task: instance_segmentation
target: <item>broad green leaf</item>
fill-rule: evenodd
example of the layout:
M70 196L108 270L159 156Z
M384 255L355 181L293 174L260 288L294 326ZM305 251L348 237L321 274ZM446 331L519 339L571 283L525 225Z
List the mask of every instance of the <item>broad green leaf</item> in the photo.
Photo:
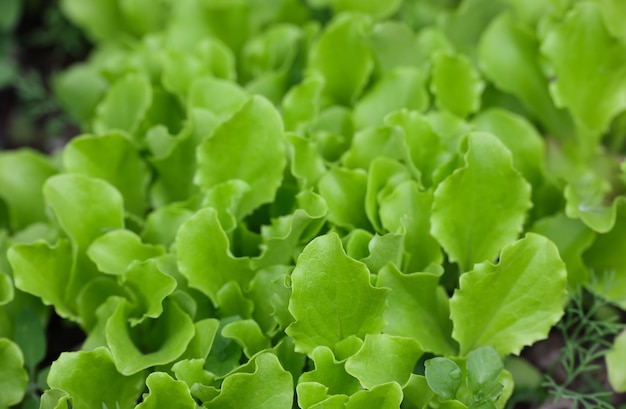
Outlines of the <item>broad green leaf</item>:
M93 66L86 64L76 64L64 71L58 73L54 79L53 86L55 94L60 104L63 108L73 120L80 124L83 130L88 129L97 107L98 103L105 93L109 85L105 78Z
M183 381L175 380L166 373L162 372L153 372L146 378L146 384L149 389L149 393L144 397L143 402L136 406L135 409L158 409L162 408L183 409L194 409L197 407L195 402L191 395L187 386Z
M367 183L367 174L361 170L353 170L341 167L335 167L325 173L318 182L318 187L320 195L324 200L328 207L328 213L327 220L337 225L349 229L358 228L370 229L370 225L364 207Z
M298 131L302 129L316 117L320 108L320 101L321 95L324 85L323 79L317 76L311 76L306 78L300 83L292 87L287 93L283 99L282 104L282 115L286 130L293 131Z
M438 285L439 277L433 274L427 273L402 274L397 268L391 265L387 265L379 272L377 286L391 289L387 296L388 306L383 316L387 324L384 328L384 332L388 334L411 338L417 341L424 351L444 355L454 355L459 348L451 337L452 331L452 323L449 318L448 298L443 288Z
M231 322L222 329L222 336L235 340L242 348L246 357L250 358L257 353L270 348L271 346L270 339L265 336L256 321L250 319Z
M52 364L48 378L50 388L57 389L65 392L71 397L72 407L76 409L89 409L102 407L103 402L110 408L116 408L118 404L121 409L132 409L144 387L144 378L142 373L129 376L124 376L117 371L108 349L101 347L91 351L65 352Z
M558 135L569 132L570 122L567 113L556 108L548 89L548 80L544 75L540 64L539 41L533 32L527 27L516 23L510 14L504 13L497 17L487 28L481 38L478 50L481 66L486 76L493 81L498 88L514 95L522 101L525 108L542 121L550 130Z
M528 233L525 238L505 247L501 252L498 264L485 263L477 264L473 270L462 275L460 279L460 289L456 290L450 302L451 317L454 324L453 337L460 343L461 355L466 355L473 350L481 346L493 346L500 355L517 354L524 347L546 337L551 327L559 320L563 313L563 302L566 286L566 270L555 245L547 239L534 233Z
M390 113L402 109L417 111L423 111L429 106L429 98L425 88L426 77L418 68L410 67L399 67L387 73L367 92L361 97L355 105L354 111L355 125L359 129L369 126L376 126L381 124L384 117Z
M139 216L143 216L148 205L147 200L147 188L151 176L147 165L139 155L136 149L128 139L117 133L111 133L106 135L96 136L86 135L72 140L65 148L63 152L63 162L67 171L105 180L117 189L122 195L126 209Z
M425 376L429 386L436 394L446 399L454 399L462 381L462 372L458 365L453 361L444 357L436 357L425 362Z
M588 268L583 261L582 255L592 244L596 237L595 233L579 220L568 218L562 213L557 214L537 221L530 229L530 231L540 234L551 240L558 247L560 256L567 266L568 284L574 287L588 282L589 276Z
M291 375L282 368L276 356L270 353L264 353L257 356L254 360L254 373L237 373L227 376L222 383L220 394L213 401L205 402L203 406L209 409L244 409L248 408L263 409L291 409L293 401L293 381Z
M362 338L365 334L379 332L384 325L382 314L385 307L386 290L372 287L369 278L369 272L365 265L350 258L343 251L339 237L335 233L313 239L305 248L299 258L292 274L292 294L288 309L297 321L286 329L288 335L294 338L297 352L309 353L317 346L326 346L333 349L337 343L352 335Z
M106 231L123 228L123 199L119 192L108 183L102 180L78 174L63 174L49 178L44 185L43 190L44 196L47 202L51 207L61 226L76 246L85 251L92 242Z
M363 387L370 390L374 387L393 382L403 386L407 384L417 361L424 352L418 343L414 339L384 334L367 334L360 350L354 355L348 358L345 364L346 372L357 378Z
M217 306L219 306L219 312L221 317L234 317L247 319L251 317L254 307L254 303L245 296L241 287L236 281L229 281L221 287L217 293Z
M255 96L247 102L225 122L216 129L211 137L202 142L198 149L198 167L195 180L203 189L209 189L218 184L234 179L239 179L249 184L251 188L240 204L238 218L247 215L259 206L274 200L276 192L281 182L286 164L285 148L281 118L270 102L261 97Z
M599 135L605 131L613 117L626 108L626 99L623 95L626 91L626 45L612 37L605 26L600 7L597 2L580 2L575 5L565 17L562 23L553 27L547 34L541 49L551 64L554 71L555 79L550 85L550 90L558 105L568 108L578 124L595 135Z
M134 233L128 230L123 229L119 229L108 232L94 240L87 250L87 254L93 262L97 265L99 270L105 273L115 275L123 275L134 261L143 261L166 254L162 246L147 244L142 243L140 238Z
M248 100L248 96L246 92L234 82L212 77L197 78L191 84L187 101L188 108L203 108L213 113L222 121L226 119L239 110ZM216 95L221 96L216 99Z
M317 146L309 139L293 134L288 134L287 139L290 144L290 154L291 172L298 180L301 185L306 188L315 186L320 177L325 173L326 169L325 163L318 151Z
M325 87L323 93L326 98L335 103L346 106L352 105L361 93L366 84L373 69L373 60L365 39L365 31L370 23L369 19L363 15L345 13L337 16L327 27L317 42L312 47L309 57L308 68L320 74L325 81Z
M431 86L431 91L435 94L436 98L437 106L463 118L476 111L480 108L480 98L485 85L476 69L468 58L461 54L456 55L440 53L434 56Z
M468 271L473 264L487 260L493 260L503 246L515 240L522 228L526 212L531 206L530 197L530 186L520 174L513 168L510 151L494 136L488 133L470 133L464 141L465 166L456 171L442 182L435 191L432 212L431 233L441 244L448 254L451 261L458 262L463 271Z
M309 354L315 365L315 369L303 373L298 382L299 386L305 384L315 384L324 386L323 396L336 395L350 395L361 389L359 381L347 372L343 361L337 361L332 351L329 348L322 346L317 347ZM318 395L319 391L312 393L312 391L319 388L315 386L309 386L304 388L310 390L305 394L312 395ZM307 400L311 400L311 397L303 396Z
M210 208L205 208L196 213L182 224L176 236L176 246L178 250L178 263L181 274L186 277L189 282L190 287L198 289L210 298L214 304L218 306L218 292L227 282L234 281L245 287L253 276L249 258L234 258L229 249L229 241L218 220L216 209Z
M7 408L11 406L19 404L22 400L26 392L28 381L28 375L26 371L23 367L24 363L24 359L20 348L10 340L6 338L0 338L0 367L0 407Z
M535 187L539 187L545 175L545 167L544 163L545 151L544 142L541 136L533 126L523 117L499 108L493 108L482 112L473 118L472 122L477 130L492 133L511 151L515 168Z
M29 371L31 376L35 374L36 366L44 359L46 352L46 336L43 324L37 313L32 309L26 306L17 316L14 331L14 341L20 348L24 356L24 364Z
M122 279L123 286L129 292L130 298L134 305L133 318L129 319L131 325L135 325L141 322L146 318L156 318L160 316L163 310L162 304L164 299L176 289L176 280L159 269L156 260L150 259L145 261L136 261L131 264Z
M8 259L12 267L16 288L39 297L45 305L53 305L57 313L62 317L76 319L77 315L76 306L76 298L84 283L72 268L73 261L71 245L67 240L61 240L53 247L41 240L32 244L20 244L12 246L8 252Z
M128 75L116 81L108 90L104 97L98 105L96 109L96 115L94 119L93 126L94 131L100 134L116 130L123 131L133 135L143 120L152 102L152 89L148 79L140 74L128 74Z
M411 272L423 271L430 263L440 264L443 257L439 244L433 237L430 231L431 227L430 214L433 201L433 193L421 191L419 184L411 179L398 184L389 194L380 199L380 218L383 226L386 230L404 235L404 250L408 256L403 271ZM402 215L399 219L398 215Z
M168 364L183 354L194 335L195 329L191 319L174 301L164 301L162 314L157 319L146 319L133 328L129 326L128 321L133 305L126 301L122 301L118 306L107 322L105 330L106 338L115 366L120 373L126 375L132 375L152 366Z
M395 382L391 382L382 385L378 385L368 390L359 391L352 395L347 402L345 408L348 409L398 409L403 401L403 395L401 387Z
M51 163L43 156L33 151L26 149L21 150L0 152L0 197L6 204L8 209L9 227L15 231L20 230L35 222L46 220L44 199L40 189L47 179L56 173Z
M609 380L612 387L616 392L621 393L626 392L626 369L623 364L626 359L626 331L622 331L614 340L613 348L609 351L607 353L605 357Z

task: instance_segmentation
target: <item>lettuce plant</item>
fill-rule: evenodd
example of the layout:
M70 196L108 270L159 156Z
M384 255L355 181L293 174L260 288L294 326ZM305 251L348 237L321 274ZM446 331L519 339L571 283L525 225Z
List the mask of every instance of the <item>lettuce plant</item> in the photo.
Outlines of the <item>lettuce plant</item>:
M58 75L54 85L60 103L85 132L50 157L25 150L0 153L1 245L0 270L0 407L16 406L33 387L38 362L20 334L21 313L42 327L52 312L79 327L87 338L51 362L39 408L375 408L503 408L514 390L514 378L502 361L544 338L561 317L568 297L567 286L584 286L620 308L626 308L623 255L626 238L624 140L625 34L620 23L626 12L618 0L467 0L463 1L241 0L63 0L63 10L97 45L89 60ZM607 360L614 389L625 390L622 335ZM617 281L605 287L607 271Z

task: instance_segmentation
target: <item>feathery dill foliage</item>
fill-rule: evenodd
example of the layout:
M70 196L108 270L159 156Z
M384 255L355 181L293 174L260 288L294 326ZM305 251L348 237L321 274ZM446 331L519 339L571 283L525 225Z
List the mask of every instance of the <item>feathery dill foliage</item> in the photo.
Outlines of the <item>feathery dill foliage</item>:
M612 346L614 337L626 326L624 322L619 322L619 315L612 311L608 314L603 313L609 306L609 302L602 297L602 292L591 292L579 287L571 291L572 297L563 317L557 326L564 340L564 344L559 357L551 371L546 375L543 385L555 401L564 400L571 402L573 408L596 409L615 409L610 400L612 392L606 389L598 375L599 371L603 370L602 360ZM614 279L613 274L608 273L608 280L604 280L607 290ZM559 382L555 374L560 368L563 372L565 379Z

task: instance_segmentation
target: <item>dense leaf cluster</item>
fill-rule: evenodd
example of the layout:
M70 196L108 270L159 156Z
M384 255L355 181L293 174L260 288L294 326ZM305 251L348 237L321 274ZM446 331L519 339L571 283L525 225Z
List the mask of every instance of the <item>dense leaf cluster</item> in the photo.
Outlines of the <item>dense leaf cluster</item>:
M40 408L303 408L503 408L514 389L513 379L500 360L545 337L563 314L567 285L587 287L626 309L626 209L625 205L626 67L626 8L621 0L402 0L63 0L63 10L97 45L89 60L60 73L54 84L58 99L85 133L49 157L26 150L0 153L0 408L18 404L36 386L35 369L44 356L24 333L40 333L51 311L79 326L88 336L76 350L64 353L49 367ZM626 390L623 360L626 338L620 335L608 366L614 389ZM615 282L604 292L603 272L609 271Z

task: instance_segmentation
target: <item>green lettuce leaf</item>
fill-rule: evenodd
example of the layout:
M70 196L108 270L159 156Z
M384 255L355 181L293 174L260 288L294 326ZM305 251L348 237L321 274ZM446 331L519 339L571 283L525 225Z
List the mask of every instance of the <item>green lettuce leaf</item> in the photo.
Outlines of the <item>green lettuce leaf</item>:
M134 327L129 326L128 322L134 305L125 300L121 300L115 310L106 323L105 332L106 340L111 352L115 366L120 373L127 376L140 373L145 369L158 365L164 365L172 362L184 353L195 332L195 328L191 319L174 301L166 300L163 304L163 312L157 319L146 319Z
M215 306L219 306L218 295L219 290L227 283L231 281L239 283L241 287L245 287L253 276L249 258L234 258L229 249L229 240L219 222L216 210L212 208L205 208L196 213L181 225L176 237L176 246L178 250L178 263L181 274L186 277L191 287L199 290L211 299Z
M315 365L315 369L306 372L302 374L298 381L298 398L305 402L319 401L331 395L344 395L348 396L356 392L361 389L358 379L349 374L346 370L344 361L338 361L330 349L323 346L317 347L309 354ZM301 406L308 406L303 404L299 402ZM324 390L319 390L321 385Z
M115 275L123 275L134 261L143 261L166 254L162 246L146 244L142 243L140 238L134 233L128 230L121 229L108 232L94 240L87 250L87 254L92 261L97 265L99 270L105 273Z
M323 94L330 102L346 106L352 105L361 93L365 86L373 69L373 58L365 40L365 31L370 23L370 19L363 15L346 13L337 16L327 27L319 39L312 47L309 58L308 67L315 72L319 73L325 81L325 86Z
M226 377L222 384L220 393L213 401L205 402L203 406L209 409L226 408L239 409L249 408L268 409L291 409L293 401L293 381L290 373L284 370L276 356L270 353L263 353L254 357L254 373L235 373Z
M563 135L571 132L570 119L565 111L556 108L548 89L548 78L544 75L540 60L539 41L532 29L516 22L510 14L504 13L494 19L482 35L478 49L481 66L486 76L493 81L498 88L515 96L520 99L526 109L548 126L551 131L558 135Z
M136 406L135 409L155 409L167 407L167 408L186 409L195 409L196 405L186 384L180 380L175 380L166 373L160 372L153 372L147 377L146 382L150 392L144 396L142 403Z
M148 80L145 76L138 74L128 74L128 75L116 81L108 90L104 97L98 105L96 109L96 114L93 123L93 128L95 132L100 134L112 131L123 131L132 136L138 129L152 103L152 88Z
M358 391L349 398L345 406L346 409L398 409L403 400L403 395L401 387L395 382L391 382L384 384L375 386L369 390Z
M322 345L334 349L337 343L352 335L362 338L365 334L379 332L384 325L382 314L385 307L386 290L372 287L369 278L369 271L365 265L347 256L342 249L340 238L335 233L313 239L305 248L299 258L292 274L292 294L289 305L289 311L297 320L286 329L287 334L293 338L298 352L311 353L316 346Z
M247 215L259 206L274 200L276 192L281 182L286 162L285 145L283 135L282 121L276 110L269 101L256 95L250 99L225 122L216 129L211 137L203 141L198 149L198 164L196 180L201 187L207 190L221 183L236 179L249 183L250 189L240 201L238 218Z
M318 182L318 188L320 194L328 206L328 211L327 220L337 225L348 229L359 228L370 229L370 225L364 208L367 184L367 174L363 171L359 169L353 170L346 168L336 167L329 170L322 176Z
M414 339L384 334L366 334L362 348L357 353L346 360L345 367L346 372L357 378L363 387L370 390L374 387L393 382L401 386L406 385L415 366L423 351L419 344Z
M520 174L513 167L510 151L493 135L486 133L470 133L464 143L465 166L455 172L441 183L435 191L432 212L431 233L441 244L448 254L451 261L458 262L463 271L468 271L474 263L494 259L503 246L513 241L521 231L526 212L531 207L530 194L530 186Z
M130 376L121 375L116 369L108 349L101 347L91 351L65 352L52 364L47 381L51 388L66 392L71 397L72 407L76 409L82 409L101 408L103 403L110 408L116 408L118 404L121 409L132 409L144 388L144 376L141 372Z
M73 139L65 148L63 152L63 162L67 171L71 173L77 173L105 180L117 189L123 197L125 209L139 216L143 216L148 205L146 191L151 176L148 168L131 142L125 137L117 133L112 133L99 136L86 135Z
M568 108L577 122L586 131L598 136L606 130L612 118L626 108L626 99L622 98L626 90L626 45L612 37L605 25L599 4L594 2L582 2L575 5L566 15L562 23L554 26L547 34L540 50L546 55L554 71L555 79L550 85L550 90L558 105Z
M44 185L43 190L44 196L57 218L59 223L75 245L82 251L86 251L91 242L108 230L124 228L123 217L123 199L119 192L108 183L102 180L78 174L63 174L50 177Z
M482 346L493 346L500 355L518 354L523 347L546 337L550 329L559 320L563 313L563 301L566 294L566 270L555 245L544 237L533 233L528 233L525 238L505 247L502 251L498 264L487 262L475 266L474 270L462 275L460 279L460 289L456 290L450 302L450 314L454 324L453 337L460 343L461 355L466 355L473 350Z
M431 90L436 96L437 106L450 112L460 117L465 117L472 113L477 111L480 107L480 98L485 85L480 75L474 67L469 59L463 55L455 55L440 53L434 56L432 77L431 84Z
M439 277L433 274L427 273L402 274L394 265L388 265L379 272L377 286L391 289L387 296L388 306L384 313L386 324L383 331L388 334L411 338L417 341L424 351L449 356L457 353L458 347L452 337L452 322L449 318L448 298L443 288L438 285Z

